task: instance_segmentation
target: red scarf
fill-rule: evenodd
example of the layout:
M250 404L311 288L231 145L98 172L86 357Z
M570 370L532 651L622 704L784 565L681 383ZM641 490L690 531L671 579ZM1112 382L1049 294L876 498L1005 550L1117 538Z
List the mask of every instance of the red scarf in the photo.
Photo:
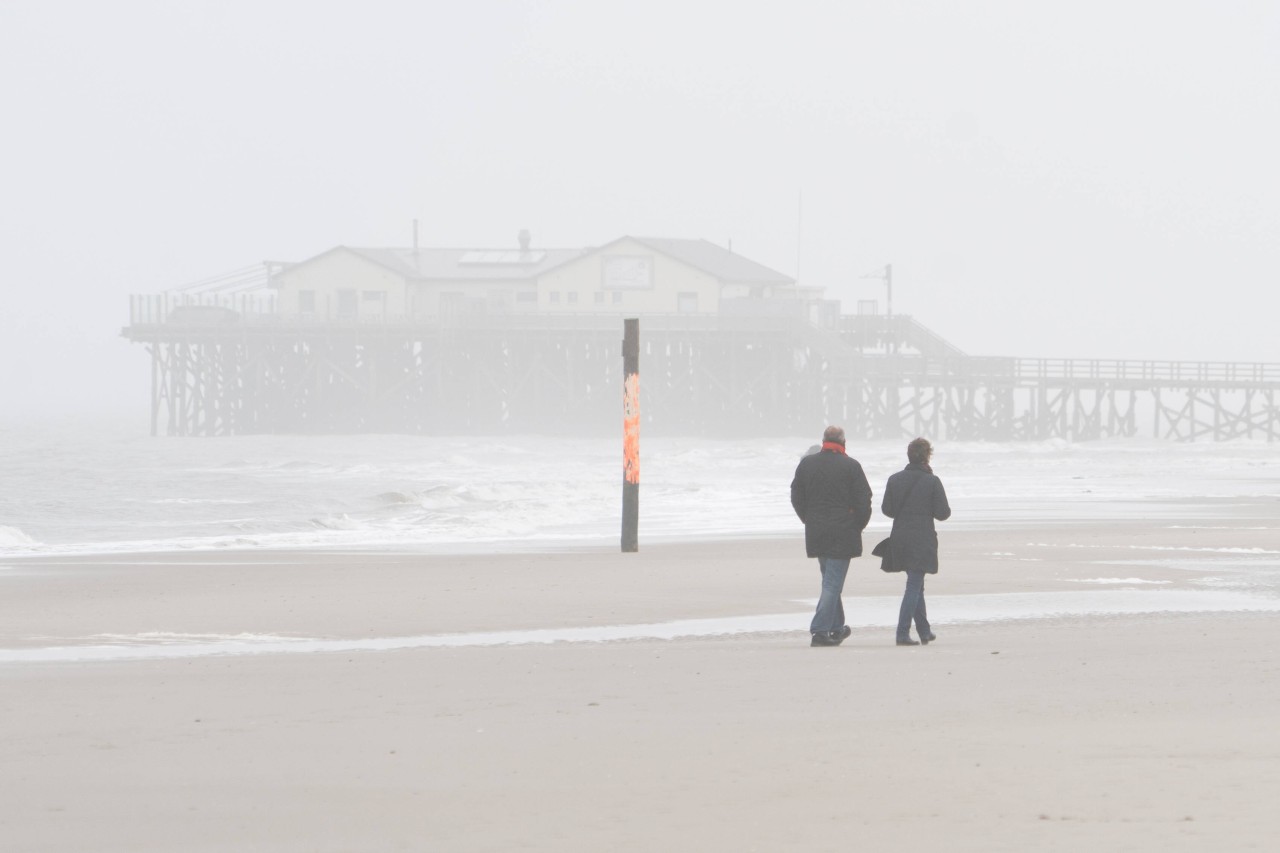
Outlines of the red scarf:
M845 446L835 442L822 442L822 451L831 451L847 455Z

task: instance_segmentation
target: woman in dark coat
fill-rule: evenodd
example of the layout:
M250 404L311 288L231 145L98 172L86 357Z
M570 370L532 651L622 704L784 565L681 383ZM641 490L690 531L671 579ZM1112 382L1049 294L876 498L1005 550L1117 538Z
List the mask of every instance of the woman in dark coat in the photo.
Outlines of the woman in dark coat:
M896 643L900 645L926 644L936 639L928 623L924 594L924 575L938 572L938 542L934 522L949 519L951 512L942 482L933 472L929 464L932 452L931 444L922 437L910 442L907 451L909 463L904 470L889 477L882 503L882 512L893 520L890 542L891 562L895 571L905 571L907 578L897 626ZM910 638L910 626L914 619L920 641Z

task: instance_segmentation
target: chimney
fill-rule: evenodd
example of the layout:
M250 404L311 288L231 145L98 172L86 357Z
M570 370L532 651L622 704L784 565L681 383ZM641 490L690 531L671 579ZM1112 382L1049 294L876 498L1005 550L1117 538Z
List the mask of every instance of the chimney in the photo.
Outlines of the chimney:
M413 251L416 257L418 253L419 248L418 225L418 221L415 217L413 221Z
M530 248L531 237L530 232L526 229L522 229L519 233L518 238L521 252L525 253L529 252Z

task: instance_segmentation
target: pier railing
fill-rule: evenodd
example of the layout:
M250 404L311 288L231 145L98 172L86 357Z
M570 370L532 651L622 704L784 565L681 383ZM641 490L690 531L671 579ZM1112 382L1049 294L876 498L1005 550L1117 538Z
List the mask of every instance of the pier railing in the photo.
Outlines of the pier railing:
M1280 363L1230 362L1199 362L1177 361L1072 359L1015 359L1015 375L1020 379L1073 379L1147 381L1165 383L1263 383L1280 384Z
M168 292L160 294L130 295L130 326L154 326L168 323L221 322L257 321L280 317L276 312L277 302L275 293L241 293L237 294L209 293L194 295L177 292Z

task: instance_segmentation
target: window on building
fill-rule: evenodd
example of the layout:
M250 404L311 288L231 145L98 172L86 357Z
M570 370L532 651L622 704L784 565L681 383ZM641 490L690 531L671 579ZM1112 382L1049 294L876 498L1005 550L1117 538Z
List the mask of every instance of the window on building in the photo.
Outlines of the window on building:
M551 291L549 295L549 299L551 303L560 303L560 293L557 291Z
M440 314L445 317L455 317L463 313L465 309L465 294L460 292L441 292L439 299L439 306Z
M605 293L602 291L598 291L594 293L594 302L597 304L603 304L605 301Z
M612 304L621 304L623 295L621 291L612 291Z
M677 313L696 313L698 309L698 296L697 292L679 292L677 295Z
M337 309L336 314L339 319L351 319L356 317L358 313L357 291L354 289L339 289L337 292Z
M537 291L521 291L516 294L516 301L522 303L536 303L537 299Z
M315 314L315 290L300 290L298 293L298 309L301 314Z
M567 301L570 303L578 303L578 292L569 292L567 295Z
M385 300L386 295L386 291L374 291L366 290L362 292L361 298L365 302L381 302Z

